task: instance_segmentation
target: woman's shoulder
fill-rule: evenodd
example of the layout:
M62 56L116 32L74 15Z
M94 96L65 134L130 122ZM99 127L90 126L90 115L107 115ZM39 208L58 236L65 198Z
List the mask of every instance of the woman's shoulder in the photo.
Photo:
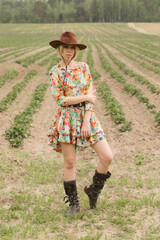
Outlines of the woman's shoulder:
M49 70L49 73L57 73L58 71L58 67L59 66L55 65Z

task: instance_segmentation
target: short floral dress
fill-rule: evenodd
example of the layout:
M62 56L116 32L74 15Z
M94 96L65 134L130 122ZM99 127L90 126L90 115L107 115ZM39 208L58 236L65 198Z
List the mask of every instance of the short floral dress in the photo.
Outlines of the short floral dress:
M67 143L75 144L75 151L84 149L91 145L96 143L101 140L105 138L105 135L102 127L98 119L96 118L94 110L94 104L89 102L85 102L85 106L79 107L67 106L67 96L76 96L84 94L84 95L88 94L92 92L94 88L93 83L88 65L83 62L79 62L77 67L73 69L68 69L65 74L65 69L60 66L60 64L55 65L49 72L50 78L50 85L53 96L55 100L59 106L50 125L48 135L48 144L56 151L62 153L60 142ZM83 122L84 115L87 110L91 110L91 116L89 124L90 130L90 135L88 138L84 139L81 138L81 129Z

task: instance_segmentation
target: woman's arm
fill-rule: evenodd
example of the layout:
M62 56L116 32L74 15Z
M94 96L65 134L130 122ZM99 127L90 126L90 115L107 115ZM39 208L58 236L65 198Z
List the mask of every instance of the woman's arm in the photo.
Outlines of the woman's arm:
M88 95L82 95L78 96L67 96L66 103L67 101L67 105L77 104L78 103L82 102L89 101Z
M81 130L81 138L84 139L90 136L90 130L89 123L91 116L91 110L86 110L85 113L83 121L83 124Z
M86 110L84 115L83 122L84 124L84 122L88 124L90 120L91 116L91 110Z

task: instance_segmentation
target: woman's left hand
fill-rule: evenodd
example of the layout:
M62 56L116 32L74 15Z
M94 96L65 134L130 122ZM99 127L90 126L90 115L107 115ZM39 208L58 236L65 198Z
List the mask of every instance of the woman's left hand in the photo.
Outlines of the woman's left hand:
M84 139L90 136L90 131L89 122L85 122L84 120L81 130L81 138Z

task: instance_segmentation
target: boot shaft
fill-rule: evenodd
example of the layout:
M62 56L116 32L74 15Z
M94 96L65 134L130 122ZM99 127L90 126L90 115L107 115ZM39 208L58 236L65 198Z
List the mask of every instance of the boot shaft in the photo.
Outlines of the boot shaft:
M105 174L98 173L96 169L95 172L95 173L93 177L93 183L89 186L84 188L85 193L88 195L89 199L90 207L92 208L96 208L97 202L98 197L100 193L104 186L105 181L111 176L111 173L109 171Z
M74 181L64 181L64 187L66 195L64 198L65 203L69 202L69 205L70 207L67 213L66 214L67 217L74 217L79 211L80 210L78 196L77 191L76 180L72 180ZM65 202L65 198L67 198L67 199Z
M64 181L64 188L66 196L66 197L63 199L68 198L68 199L65 203L69 202L70 207L72 205L79 205L78 195L77 190L76 180L71 180L73 181Z
M105 174L103 174L96 171L98 170L95 170L95 173L93 177L93 185L100 189L101 190L103 188L104 184L109 177L110 179L111 173L109 171Z

